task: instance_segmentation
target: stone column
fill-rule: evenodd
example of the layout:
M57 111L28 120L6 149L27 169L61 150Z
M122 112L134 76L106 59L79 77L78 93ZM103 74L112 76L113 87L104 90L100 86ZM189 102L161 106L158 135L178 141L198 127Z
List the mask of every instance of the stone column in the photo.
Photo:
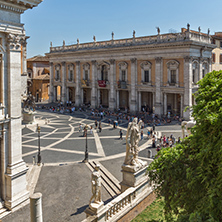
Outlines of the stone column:
M97 92L97 105L99 108L100 104L100 89L98 89Z
M80 74L80 62L78 61L76 61L76 85L75 100L75 104L76 106L80 106L81 100L81 92L80 87L81 83Z
M50 91L49 98L49 102L54 102L54 98L55 96L53 87L54 75L53 63L51 61L50 64Z
M116 78L116 64L114 59L113 59L111 60L110 61L110 95L109 108L113 111L116 107L116 98L115 100L116 96L115 84Z
M141 111L141 91L139 91L138 94L138 102L139 108L138 106L138 111Z
M67 87L66 90L67 91L66 94L66 100L69 101L69 87Z
M180 111L180 117L184 116L183 115L184 103L184 96L185 95L181 94L181 98Z
M175 92L174 97L174 110L177 111L177 94Z
M199 76L198 81L202 79L203 78L202 67L203 61L204 60L200 59L199 68Z
M162 108L161 99L161 77L163 73L163 70L162 57L157 57L155 60L155 75L156 89L154 105L155 109L155 114L158 114L159 116L162 114L162 110L161 106Z
M64 103L62 104L66 104L66 62L62 62L62 92L61 101Z
M164 93L164 113L162 114L167 115L167 95L168 94Z
M212 61L210 57L208 60L209 68L208 72L212 72Z
M40 193L35 193L30 196L30 210L31 222L43 222L42 204L42 194Z
M7 131L7 154L7 158L5 159L7 168L5 176L6 186L6 193L5 206L10 210L22 202L28 199L28 192L26 189L26 176L27 168L25 163L22 158L22 145L21 137L22 139L21 130L21 105L19 101L21 101L21 46L18 40L19 37L11 34L8 35L7 56L7 69L8 67L7 76L7 102L7 112L10 119Z
M130 112L134 112L133 113L137 111L137 104L136 97L137 99L136 87L137 71L137 60L136 58L132 58L131 61L131 87L130 98L131 96L130 103Z
M53 98L54 98L53 102L56 102L57 100L57 86L53 86L54 95Z
M184 60L184 108L188 106L189 107L193 106L192 105L192 64L191 57L185 57ZM187 120L190 120L190 108L188 108L186 112L183 113L183 117Z
M97 72L96 61L94 60L90 62L92 62L92 84L91 99L91 108L95 109L96 107L96 98L97 100L96 92L96 88Z
M117 90L116 95L117 100L116 98L117 101L116 106L118 110L119 108L119 90Z

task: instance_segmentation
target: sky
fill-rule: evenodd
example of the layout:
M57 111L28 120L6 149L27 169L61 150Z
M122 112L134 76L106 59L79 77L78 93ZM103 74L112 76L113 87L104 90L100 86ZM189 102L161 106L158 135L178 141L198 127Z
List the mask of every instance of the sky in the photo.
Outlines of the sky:
M152 35L157 35L156 27L160 27L161 34L171 32L179 31L189 23L192 30L197 30L200 25L201 31L206 33L209 27L212 35L215 32L222 31L221 16L222 0L144 0L44 0L36 7L28 10L21 16L21 22L25 24L26 35L29 36L27 50L27 58L39 55L43 55L49 51L51 41L54 46L61 46L64 40L67 45L76 44L78 38L81 43L92 42L94 34L97 41L110 40L112 31L115 39L131 38L135 29L136 37Z

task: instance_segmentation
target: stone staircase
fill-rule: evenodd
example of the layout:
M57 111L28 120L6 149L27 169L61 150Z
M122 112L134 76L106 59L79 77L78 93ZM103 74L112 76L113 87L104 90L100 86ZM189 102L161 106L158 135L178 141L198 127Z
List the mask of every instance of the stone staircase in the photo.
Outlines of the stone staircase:
M88 162L87 164L88 168L92 171L93 171L95 166L98 164L100 165L100 173L102 180L102 184L103 186L112 198L114 198L120 194L121 192L121 188L119 184L119 181L103 166L100 162L95 160L96 161Z

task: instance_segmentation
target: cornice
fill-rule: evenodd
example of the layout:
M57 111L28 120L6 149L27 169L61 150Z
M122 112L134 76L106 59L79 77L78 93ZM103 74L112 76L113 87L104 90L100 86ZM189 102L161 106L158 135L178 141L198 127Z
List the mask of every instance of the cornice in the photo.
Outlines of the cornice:
M0 0L0 9L1 9L14 12L21 14L26 10L35 7L43 1L44 0Z

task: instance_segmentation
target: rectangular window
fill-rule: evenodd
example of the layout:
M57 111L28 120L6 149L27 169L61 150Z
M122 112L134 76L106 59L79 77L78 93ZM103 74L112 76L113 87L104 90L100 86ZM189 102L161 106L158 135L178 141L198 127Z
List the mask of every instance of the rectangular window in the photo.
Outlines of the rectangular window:
M56 80L59 80L59 70L56 70Z
M220 54L220 64L222 64L222 54Z
M149 70L145 70L144 73L144 82L149 82Z
M126 81L126 71L124 70L122 70L122 81Z
M176 82L176 70L171 70L171 83L175 84Z
M220 48L222 48L222 41L220 41Z
M212 53L212 63L215 63L215 53Z
M88 70L85 70L85 80L88 80Z
M73 79L73 70L70 70L69 82L70 81L74 80Z

